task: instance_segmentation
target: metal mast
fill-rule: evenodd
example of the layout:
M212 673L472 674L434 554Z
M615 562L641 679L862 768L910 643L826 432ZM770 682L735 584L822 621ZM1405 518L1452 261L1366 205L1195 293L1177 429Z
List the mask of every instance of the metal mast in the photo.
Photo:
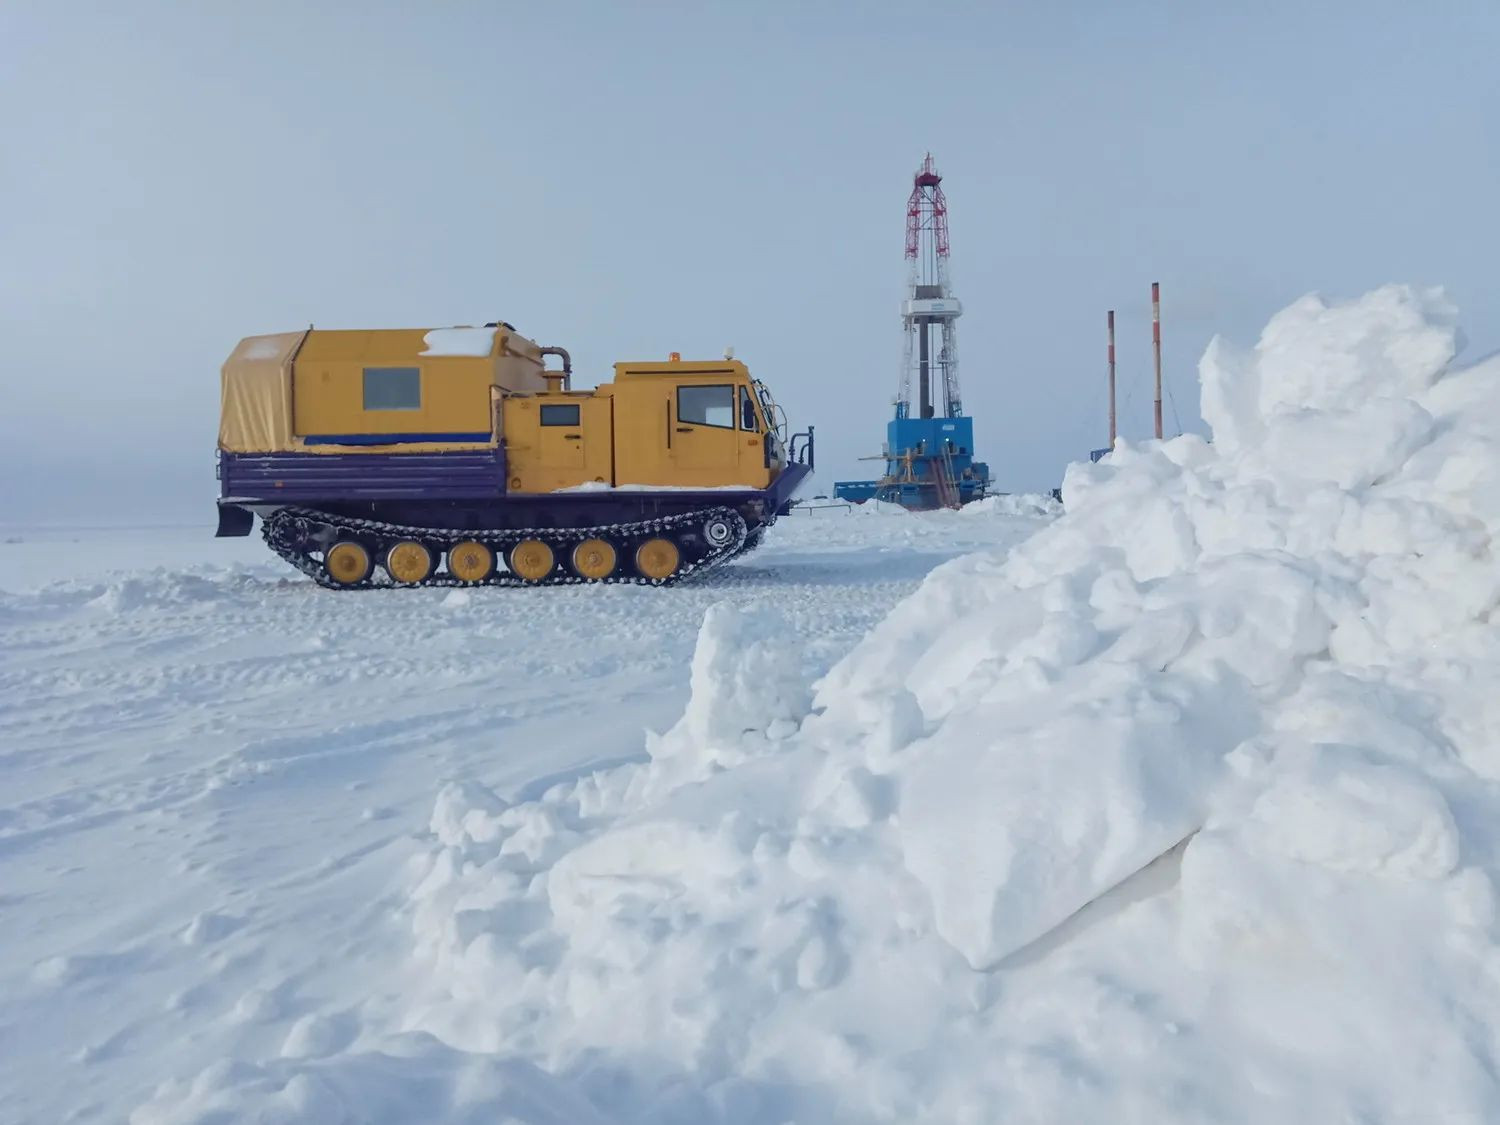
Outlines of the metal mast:
M962 414L956 347L956 321L962 306L951 294L948 276L949 243L946 202L931 153L927 153L917 172L907 204L905 256L909 264L908 292L901 311L906 339L897 417L913 417L911 394L912 374L917 374L918 390L915 418L932 418L941 410L941 417L956 417ZM941 403L934 403L934 375L941 390Z

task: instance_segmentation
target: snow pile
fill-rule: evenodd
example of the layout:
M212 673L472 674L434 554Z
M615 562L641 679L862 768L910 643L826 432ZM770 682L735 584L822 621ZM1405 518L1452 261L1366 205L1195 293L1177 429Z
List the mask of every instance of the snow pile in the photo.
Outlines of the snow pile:
M1255 1119L1291 1106L1316 1119L1456 1114L1475 1121L1499 1113L1500 960L1493 904L1500 654L1487 617L1496 600L1498 368L1446 371L1456 344L1453 314L1436 295L1392 287L1341 307L1308 297L1275 317L1253 353L1214 344L1201 366L1214 446L1188 436L1069 470L1066 515L1009 555L974 555L941 568L826 677L796 739L797 689L776 681L766 636L722 613L706 621L684 722L652 746L652 761L556 788L534 805L503 808L491 794L445 795L436 851L416 896L417 932L433 990L414 1023L463 1048L523 1052L641 1121L1102 1119L1108 1117Z
M558 783L538 799L512 804L472 780L444 788L433 815L431 846L412 871L411 921L417 954L405 1025L457 1050L528 1060L615 1121L661 1123L1140 1120L1497 1120L1500 1111L1500 953L1494 884L1500 857L1500 649L1490 618L1500 587L1492 545L1500 524L1500 362L1454 370L1455 316L1438 294L1391 287L1341 306L1308 297L1276 316L1252 352L1214 343L1200 367L1214 437L1121 448L1097 464L1069 468L1064 514L1011 552L976 553L942 566L811 690L795 677L797 638L770 615L715 608L704 620L683 721L648 744L649 760Z
M453 327L428 331L424 336L424 349L419 355L433 357L488 357L493 349L496 328L487 327Z

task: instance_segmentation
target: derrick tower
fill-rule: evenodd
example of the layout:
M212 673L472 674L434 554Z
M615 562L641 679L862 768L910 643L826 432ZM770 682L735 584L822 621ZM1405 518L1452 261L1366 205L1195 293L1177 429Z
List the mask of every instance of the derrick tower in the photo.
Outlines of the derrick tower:
M905 257L908 263L908 294L902 306L905 342L897 417L954 417L963 414L958 379L956 321L962 312L961 303L952 295L949 279L949 246L947 204L932 156L929 152L915 175L906 213ZM913 411L911 387L913 373L918 377L918 400ZM940 401L934 401L934 380L940 393Z
M905 345L899 389L883 452L872 459L885 461L885 473L879 480L834 482L839 497L859 503L873 498L916 510L957 507L986 495L990 480L987 465L974 459L972 419L963 413L958 373L956 322L963 309L952 293L949 277L948 205L930 152L916 171L906 207L905 250L908 277L907 290L901 309Z

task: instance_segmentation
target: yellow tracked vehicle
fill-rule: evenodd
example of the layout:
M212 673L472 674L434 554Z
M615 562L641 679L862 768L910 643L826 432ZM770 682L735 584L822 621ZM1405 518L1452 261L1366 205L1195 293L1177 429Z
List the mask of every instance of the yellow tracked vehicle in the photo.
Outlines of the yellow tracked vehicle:
M540 347L501 321L480 327L353 331L309 330L244 338L224 364L218 456L220 537L249 535L257 515L269 547L324 587L531 585L570 582L631 582L665 585L705 571L753 548L773 520L785 513L814 462L813 428L788 436L785 419L766 387L737 360L616 363L613 381L589 390L572 390L570 357L562 348Z

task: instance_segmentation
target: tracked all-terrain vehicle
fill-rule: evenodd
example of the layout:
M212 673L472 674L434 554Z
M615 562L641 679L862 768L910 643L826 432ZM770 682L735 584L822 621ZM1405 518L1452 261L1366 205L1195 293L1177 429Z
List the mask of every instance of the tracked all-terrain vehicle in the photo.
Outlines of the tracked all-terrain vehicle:
M589 390L572 390L570 357L563 349L539 347L503 322L476 328L298 332L243 339L223 366L219 462L218 536L248 536L258 515L265 541L280 556L324 587L535 585L574 582L672 583L722 564L754 547L814 466L813 429L793 435L766 387L740 361L616 363L613 381Z

